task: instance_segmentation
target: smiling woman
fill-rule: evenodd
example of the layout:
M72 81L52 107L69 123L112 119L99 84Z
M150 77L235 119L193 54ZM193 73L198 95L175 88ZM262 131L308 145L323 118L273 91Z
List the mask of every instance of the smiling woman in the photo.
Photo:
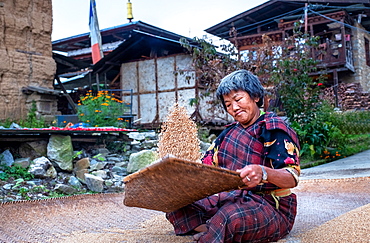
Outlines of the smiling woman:
M226 109L229 114L244 127L247 127L252 124L257 120L260 115L259 105L262 105L263 96L264 92L259 80L258 81L257 77L246 72L245 75L250 75L245 79L249 79L249 82L244 82L244 79L234 79L233 82L227 82L227 77L223 79L218 88L217 95Z
M298 184L299 167L299 143L296 133L280 118L273 113L260 111L259 107L263 105L264 90L258 78L246 70L238 70L223 78L217 90L217 95L226 110L236 121L225 129L213 143L202 159L203 163L229 169L239 172L245 186L238 190L223 192L207 197L173 212L167 214L167 219L174 225L175 233L180 235L195 234L193 238L199 242L267 242L276 241L287 235L293 227L297 205L296 196L289 190Z

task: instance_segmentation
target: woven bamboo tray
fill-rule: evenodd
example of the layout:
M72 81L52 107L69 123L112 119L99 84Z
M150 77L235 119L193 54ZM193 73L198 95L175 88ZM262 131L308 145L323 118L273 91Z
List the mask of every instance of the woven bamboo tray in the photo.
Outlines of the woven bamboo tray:
M238 188L244 185L240 177L238 172L198 163L168 156L167 156L142 170L132 174L124 178L125 188L124 205L132 207L137 207L166 212L171 212L203 198L220 192Z

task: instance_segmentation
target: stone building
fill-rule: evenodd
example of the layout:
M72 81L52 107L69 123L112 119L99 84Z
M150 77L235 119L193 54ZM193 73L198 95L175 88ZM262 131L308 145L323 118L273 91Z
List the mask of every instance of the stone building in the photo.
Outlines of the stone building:
M42 115L46 120L54 119L54 114L56 111L56 97L53 91L53 83L56 65L52 55L51 35L52 31L52 0L0 0L0 100L1 107L0 112L0 120L8 119L13 120L24 119L29 111L31 105L35 100L38 116Z

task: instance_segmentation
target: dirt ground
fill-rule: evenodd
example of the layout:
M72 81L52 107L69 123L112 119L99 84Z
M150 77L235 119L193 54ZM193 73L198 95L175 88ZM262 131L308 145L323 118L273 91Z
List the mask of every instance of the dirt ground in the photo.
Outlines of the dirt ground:
M145 209L127 207L123 205L123 194L96 194L94 195L83 195L53 199L34 201L26 201L0 204L0 242L60 242L67 243L102 242L149 243L164 242L185 243L192 242L192 236L175 236L172 227L165 218L164 213ZM370 227L370 176L360 178L324 180L313 180L301 181L300 185L294 190L298 197L298 213L295 225L290 235L279 242L370 242L370 237L368 231Z

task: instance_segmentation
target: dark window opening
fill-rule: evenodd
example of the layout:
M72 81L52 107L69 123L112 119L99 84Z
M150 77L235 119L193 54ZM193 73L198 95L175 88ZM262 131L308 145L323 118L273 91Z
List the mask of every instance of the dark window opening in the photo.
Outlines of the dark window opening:
M370 65L370 50L369 41L366 37L365 39L365 47L366 63L369 67Z

